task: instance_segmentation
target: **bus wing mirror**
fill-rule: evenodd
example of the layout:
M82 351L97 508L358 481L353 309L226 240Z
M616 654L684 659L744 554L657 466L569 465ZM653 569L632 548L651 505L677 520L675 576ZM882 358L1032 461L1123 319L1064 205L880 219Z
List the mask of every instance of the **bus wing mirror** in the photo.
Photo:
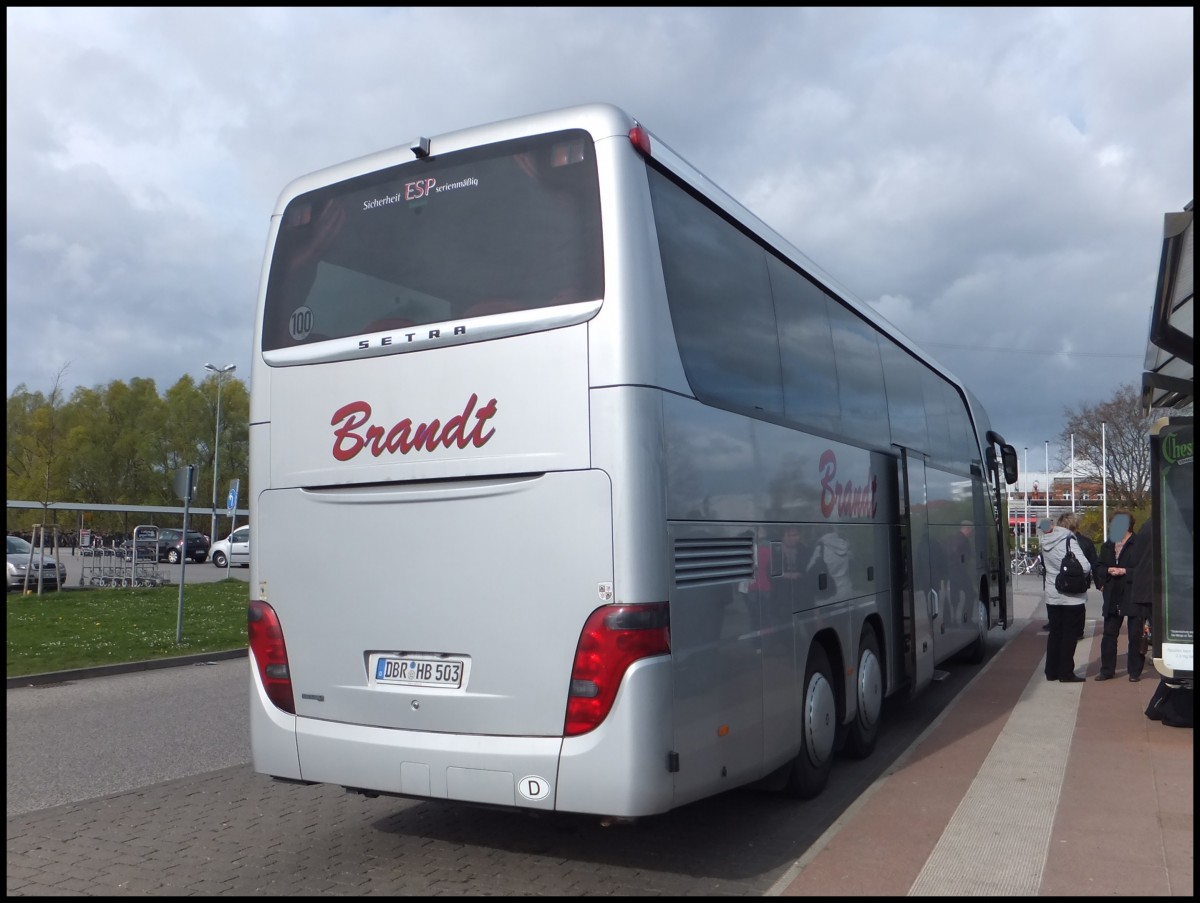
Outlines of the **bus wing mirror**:
M1005 444L1000 447L1004 477L1007 484L1011 485L1017 482L1019 476L1017 452L1013 446Z

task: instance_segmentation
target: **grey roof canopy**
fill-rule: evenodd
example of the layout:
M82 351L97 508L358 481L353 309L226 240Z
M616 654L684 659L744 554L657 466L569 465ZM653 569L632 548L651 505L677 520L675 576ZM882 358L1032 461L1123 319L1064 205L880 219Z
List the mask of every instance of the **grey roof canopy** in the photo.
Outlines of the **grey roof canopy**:
M1152 310L1147 350L1142 381L1142 403L1146 410L1157 408L1182 408L1193 404L1194 337L1193 322L1194 274L1193 201L1189 201L1182 212L1166 213L1164 223L1164 238L1156 294Z

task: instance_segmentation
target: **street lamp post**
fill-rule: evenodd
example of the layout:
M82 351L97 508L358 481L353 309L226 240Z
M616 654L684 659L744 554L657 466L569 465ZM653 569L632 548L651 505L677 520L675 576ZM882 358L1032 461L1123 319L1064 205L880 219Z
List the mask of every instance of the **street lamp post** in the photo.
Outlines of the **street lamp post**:
M1076 511L1076 496L1075 475L1074 436L1073 431L1070 435L1070 464L1071 486L1071 510Z
M1107 473L1106 450L1106 422L1102 421L1101 427L1102 447L1101 453L1102 461L1101 467L1102 485L1102 540L1108 539L1107 496Z
M1024 485L1025 489L1024 510L1024 516L1025 522L1023 526L1025 541L1024 547L1026 552L1028 552L1029 546L1029 526L1028 522L1029 512L1029 497L1028 474L1028 447L1024 448L1024 468L1025 478Z
M210 542L215 542L217 538L216 534L218 479L219 442L221 423L220 403L222 383L225 375L233 372L236 368L236 364L229 364L224 367L217 367L210 363L205 363L205 370L215 373L217 377L217 387L216 426L214 448L213 484L212 489L212 509L210 529Z
M1049 471L1048 444L1048 439L1045 442L1045 457L1046 479L1045 515L1048 520L1050 517L1050 499L1051 479Z

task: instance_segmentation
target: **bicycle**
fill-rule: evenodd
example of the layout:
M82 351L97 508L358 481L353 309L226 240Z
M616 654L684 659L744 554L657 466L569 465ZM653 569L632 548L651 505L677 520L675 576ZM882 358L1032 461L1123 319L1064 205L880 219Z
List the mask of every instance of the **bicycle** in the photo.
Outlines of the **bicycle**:
M1024 551L1014 553L1011 567L1012 573L1016 575L1032 574L1038 576L1044 576L1045 572L1044 564L1040 554Z

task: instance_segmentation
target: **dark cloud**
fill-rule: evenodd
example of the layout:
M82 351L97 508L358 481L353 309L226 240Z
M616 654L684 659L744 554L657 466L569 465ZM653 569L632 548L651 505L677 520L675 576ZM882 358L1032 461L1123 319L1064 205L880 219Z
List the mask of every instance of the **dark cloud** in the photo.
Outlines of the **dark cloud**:
M254 303L270 212L283 185L306 172L430 134L574 103L608 101L620 105L973 387L1006 438L1038 459L1046 439L1056 446L1065 408L1106 401L1122 383L1139 382L1166 212L1183 208L1193 193L1193 9L480 8L395 7L334 10L208 8L8 9L8 385L47 391L64 362L70 387L150 376L163 390L186 372L201 379L205 361L234 362L248 375Z

